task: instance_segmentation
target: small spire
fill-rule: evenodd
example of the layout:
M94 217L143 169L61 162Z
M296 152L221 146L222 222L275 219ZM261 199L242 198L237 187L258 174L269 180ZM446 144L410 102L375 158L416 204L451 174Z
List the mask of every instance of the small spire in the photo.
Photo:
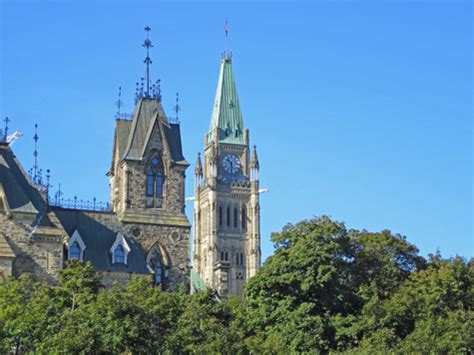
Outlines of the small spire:
M149 54L150 48L152 48L153 47L152 42L149 37L150 31L151 33L151 28L147 25L144 30L145 30L147 38L145 40L143 45L146 49L146 57L144 61L146 65L146 86L145 97L150 97L150 72L149 67L151 63L152 65L152 61Z
M255 144L253 147L252 161L251 159L250 167L258 170L259 168L259 163L257 153L257 148Z
M159 78L156 82L156 98L161 101L161 81Z
M116 118L120 118L121 114L121 109L123 105L123 103L121 99L121 86L119 86L118 100L116 101L116 105L118 110L117 111Z
M33 153L34 159L34 163L32 171L32 174L33 182L36 184L38 180L39 175L38 162L38 152L37 145L39 138L37 130L38 128L38 124L35 124L35 134L33 138L35 143L35 149Z
M176 105L172 108L175 110L176 118L176 122L179 123L179 112L181 111L181 107L179 105L179 93L176 93Z
M196 165L195 171L195 175L198 176L202 176L203 174L203 172L201 160L201 155L202 154L198 153Z
M48 206L49 202L49 188L51 187L50 182L51 174L49 169L47 169L46 174L46 203Z
M8 129L9 129L8 125L10 121L11 120L7 117L6 116L4 120L5 124L4 133L3 141L6 142L7 142L8 134Z

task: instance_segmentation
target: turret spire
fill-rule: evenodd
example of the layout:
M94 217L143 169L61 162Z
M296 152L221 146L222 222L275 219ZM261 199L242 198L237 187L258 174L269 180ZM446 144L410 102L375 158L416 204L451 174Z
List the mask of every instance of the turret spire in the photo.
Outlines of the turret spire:
M198 153L196 165L195 171L195 175L197 176L201 176L203 175L203 171L201 159L201 155L202 154Z

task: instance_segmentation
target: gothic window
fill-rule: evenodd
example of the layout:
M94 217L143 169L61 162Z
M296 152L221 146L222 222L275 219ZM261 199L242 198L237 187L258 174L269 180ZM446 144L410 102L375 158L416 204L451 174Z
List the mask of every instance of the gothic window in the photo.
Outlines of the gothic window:
M146 190L146 194L148 197L152 197L154 192L154 174L152 169L150 169L147 174Z
M239 253L236 253L236 265L239 265Z
M164 180L163 175L161 171L158 171L156 177L156 196L158 197L162 197L163 195L163 184Z
M237 228L238 224L238 212L237 208L234 208L234 217L233 215L234 221L234 228Z
M224 253L222 250L221 255L221 261L224 261Z
M242 218L241 222L242 226L242 229L246 229L247 216L245 206L242 210Z
M81 258L81 248L78 242L76 241L74 241L71 245L69 249L69 259L75 259L80 260Z
M228 261L228 252L225 252L225 261Z
M161 207L162 203L162 198L164 194L164 180L163 165L161 161L158 157L153 157L149 162L147 166L146 189L146 196L150 198L147 201L147 207Z
M231 224L231 222L230 207L227 207L226 214L226 223L229 228Z
M152 253L150 259L150 266L154 272L154 281L156 285L161 285L163 281L163 268L160 255L158 249L154 249Z
M114 263L120 264L124 264L125 262L125 251L122 245L120 244L115 248L114 253Z
M244 254L242 253L240 253L240 265L244 265Z
M221 205L219 208L219 226L222 226L223 224L223 213Z

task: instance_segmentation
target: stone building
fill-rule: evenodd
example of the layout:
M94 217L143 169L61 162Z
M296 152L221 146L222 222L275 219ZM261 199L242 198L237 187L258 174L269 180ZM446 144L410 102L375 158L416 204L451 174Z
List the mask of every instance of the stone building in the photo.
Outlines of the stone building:
M255 146L252 153L249 147L249 132L244 126L232 68L231 56L225 53L222 59L216 96L209 131L205 136L204 159L198 157L195 174L194 242L192 260L193 268L190 268L190 224L185 214L185 173L189 165L183 155L179 123L169 120L163 109L159 84L151 86L149 77L151 41L147 38L144 43L147 53L145 60L147 77L137 89L135 110L130 117L116 119L111 166L107 174L110 185L110 207L99 211L93 206L66 205L49 197L49 185L38 181L35 174L27 174L7 142L7 134L0 134L0 274L17 276L30 272L36 280L57 283L58 273L70 259L89 261L101 275L104 286L108 286L115 282L124 286L134 274L145 277L163 289L176 290L182 285L195 290L212 287L223 297L242 294L244 284L260 267L259 164Z
M44 184L40 184L26 173L7 142L6 133L0 143L0 274L17 276L27 272L33 274L36 279L53 283L57 281L58 273L70 258L89 261L102 276L103 283L107 286L114 282L125 284L134 274L146 277L164 289L176 290L182 285L189 287L190 224L185 214L185 171L189 165L183 156L179 123L170 122L163 109L159 86L151 85L147 74L147 83L137 90L135 110L130 119L116 119L111 168L107 175L110 182L110 209L103 211L81 209L76 206L65 208L63 204L52 201ZM147 49L146 68L149 75L151 41L147 38L144 45Z
M192 279L198 280L192 283L193 288L199 289L203 283L215 289L222 298L228 295L241 295L246 281L255 274L260 266L260 217L259 194L259 164L255 145L251 154L249 146L249 130L244 128L243 120L232 69L232 60L229 54L224 53L221 64L217 90L209 130L205 137L203 162L198 154L195 175L194 238Z

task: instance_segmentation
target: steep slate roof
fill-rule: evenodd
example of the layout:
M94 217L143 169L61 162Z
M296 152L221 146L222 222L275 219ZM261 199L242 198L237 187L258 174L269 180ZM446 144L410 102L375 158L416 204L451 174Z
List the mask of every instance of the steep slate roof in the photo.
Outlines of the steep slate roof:
M37 214L43 214L45 211L45 203L37 189L32 185L29 178L19 162L10 148L6 143L0 143L0 184L5 194L8 206L9 209L13 212L19 212Z
M86 246L84 253L84 261L90 261L96 270L101 271L120 271L146 274L150 272L146 264L146 256L140 245L131 238L125 235L124 236L131 250L128 256L128 264L112 264L112 258L110 250L120 229L120 223L115 214L106 212L96 212L65 209L54 207L53 210L67 233L70 237L77 230Z
M118 149L119 160L125 159L134 160L141 160L147 144L154 127L155 123L161 124L164 134L164 138L170 150L171 156L174 162L186 163L182 150L180 130L179 124L169 123L160 101L154 98L141 98L136 105L132 120L116 120L116 139L114 151Z
M208 136L208 142L219 140L219 142L231 144L244 144L243 132L244 128L242 114L240 107L234 76L232 70L232 62L230 56L225 56L221 61L221 65L218 83ZM218 129L218 137L214 137L216 128Z

